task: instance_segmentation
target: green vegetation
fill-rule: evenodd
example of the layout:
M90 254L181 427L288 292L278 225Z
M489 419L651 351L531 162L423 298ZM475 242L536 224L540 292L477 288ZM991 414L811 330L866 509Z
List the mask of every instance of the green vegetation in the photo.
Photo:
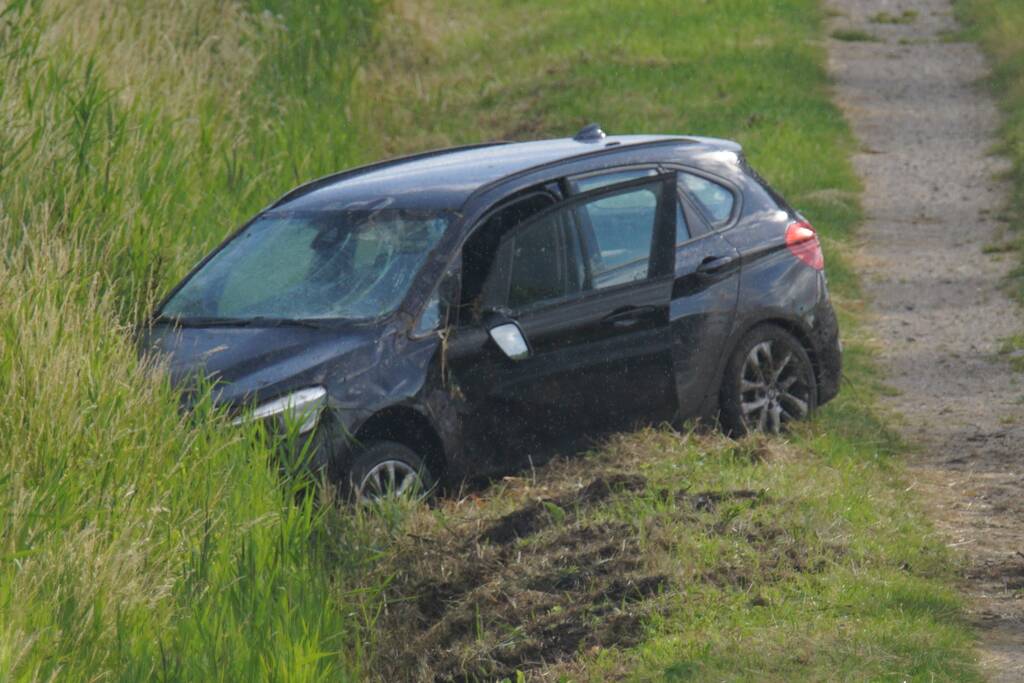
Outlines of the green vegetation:
M1024 256L1024 235L1021 230L1024 220L1024 43L1019 39L1024 27L1024 5L1014 0L956 0L957 16L965 26L968 37L978 40L993 65L992 89L1000 102L1004 118L1002 133L1004 143L998 151L1008 157L1013 163L1010 179L1014 189L1006 219L1010 229L1011 244ZM1012 289L1019 299L1024 301L1024 263L1012 273Z
M585 459L555 463L537 475L506 479L473 505L449 504L407 520L411 530L379 570L396 579L388 589L393 601L382 624L386 658L378 663L384 680L409 680L415 671L488 680L547 661L543 680L952 680L981 681L971 663L972 638L960 615L959 598L951 586L950 554L917 510L913 493L897 485L899 467L879 425L853 421L839 409L829 418L847 426L827 435L817 426L798 436L793 444L754 438L738 444L723 438L650 430L615 438ZM443 596L443 601L423 603L423 596Z
M268 0L123 3L17 0L0 4L0 183L0 506L0 676L6 679L359 680L420 662L416 677L498 663L495 674L535 667L534 651L503 646L540 638L546 625L584 630L552 663L573 678L642 677L690 679L974 679L969 637L951 587L955 563L901 483L897 445L871 406L879 387L857 316L859 289L843 253L860 216L855 176L846 160L855 144L828 95L820 46L821 12L816 0L612 3L500 3L349 0L319 5ZM480 497L444 501L435 509L392 509L367 520L296 494L310 485L299 474L279 478L261 435L231 430L207 407L184 419L164 378L136 360L130 332L160 294L232 227L296 183L380 154L497 137L525 138L569 133L593 119L612 132L679 131L738 138L758 166L820 229L844 329L850 382L816 422L786 444L650 432L614 439L596 454L493 486ZM598 560L539 552L545 541L589 533L620 541L635 563L620 569L635 584L587 583L563 590L509 627L508 588L540 591L553 570L572 586L572 566ZM540 498L537 531L522 541L480 539L479 531ZM487 593L446 594L425 561L440 550ZM398 617L420 603L439 612L453 640L424 651L424 623ZM581 484L639 472L644 481L578 502ZM598 629L619 604L629 638ZM504 558L494 574L470 575L480 558ZM514 563L515 556L548 558L556 565Z
M348 54L361 48L373 20L374 3L352 0L312 9L200 2L95 2L0 2L0 348L0 620L0 678L7 680L335 680L360 677L360 601L342 594L366 552L337 553L338 524L355 524L294 499L302 479L281 479L269 461L271 449L253 435L230 430L206 408L184 420L165 381L137 362L128 327L192 263L239 221L298 181L354 162L351 129L344 114L355 66Z
M1024 372L1024 332L1004 339L1001 342L999 353L1007 357L1014 369L1020 372Z
M831 34L832 38L843 41L850 42L878 42L881 40L872 34L859 29L836 29Z
M912 10L903 10L899 15L894 15L884 11L873 15L870 19L871 23L884 24L910 24L916 21L919 12Z

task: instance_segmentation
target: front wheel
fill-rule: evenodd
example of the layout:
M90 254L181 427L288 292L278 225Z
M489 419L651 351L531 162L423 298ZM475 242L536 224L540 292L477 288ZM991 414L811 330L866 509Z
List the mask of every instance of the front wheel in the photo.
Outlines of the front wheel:
M791 421L806 419L817 408L817 385L812 364L806 351L795 337L781 328L771 325L764 325L751 330L741 339L727 365L720 393L722 424L731 435L740 436L752 432L781 433Z
M355 459L349 473L349 489L354 500L361 504L371 504L385 500L406 497L414 499L426 498L431 492L433 484L429 471L421 459L409 448L396 442L380 441L368 445Z

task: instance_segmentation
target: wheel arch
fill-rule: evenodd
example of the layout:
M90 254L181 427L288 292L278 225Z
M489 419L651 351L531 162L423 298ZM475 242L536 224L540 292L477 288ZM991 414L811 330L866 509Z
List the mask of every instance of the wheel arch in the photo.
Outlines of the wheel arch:
M821 371L820 362L809 330L797 320L777 315L769 315L746 322L743 327L737 329L731 337L726 352L722 354L714 384L709 393L714 396L717 407L722 389L722 377L731 358L741 340L752 330L762 325L774 325L793 335L799 342L807 354L811 362L816 382L820 390L821 383Z
M354 435L356 444L365 444L375 441L391 441L404 445L421 457L435 479L441 479L448 464L442 440L429 418L413 407L402 405L386 407L375 413L362 423Z

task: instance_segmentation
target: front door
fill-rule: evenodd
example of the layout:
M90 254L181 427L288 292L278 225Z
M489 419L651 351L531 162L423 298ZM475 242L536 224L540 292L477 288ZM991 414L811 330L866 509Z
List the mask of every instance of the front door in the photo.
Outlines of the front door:
M500 238L491 266L474 307L478 314L456 331L449 345L448 363L456 380L465 391L472 421L504 443L516 443L516 455L525 455L521 437L528 434L541 441L625 427L638 420L650 421L670 417L676 408L669 329L669 305L673 283L672 262L676 218L675 177L671 175L631 181L575 196L511 228ZM530 351L526 359L514 360L503 354L485 330L501 322L514 322L522 332Z

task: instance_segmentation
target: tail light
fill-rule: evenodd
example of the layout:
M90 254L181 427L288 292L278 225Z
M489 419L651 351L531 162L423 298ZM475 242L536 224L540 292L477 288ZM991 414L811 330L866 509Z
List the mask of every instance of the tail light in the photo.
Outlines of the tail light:
M791 222L787 227L784 239L789 250L795 257L817 270L822 270L824 266L824 259L819 240L816 232L808 221Z

